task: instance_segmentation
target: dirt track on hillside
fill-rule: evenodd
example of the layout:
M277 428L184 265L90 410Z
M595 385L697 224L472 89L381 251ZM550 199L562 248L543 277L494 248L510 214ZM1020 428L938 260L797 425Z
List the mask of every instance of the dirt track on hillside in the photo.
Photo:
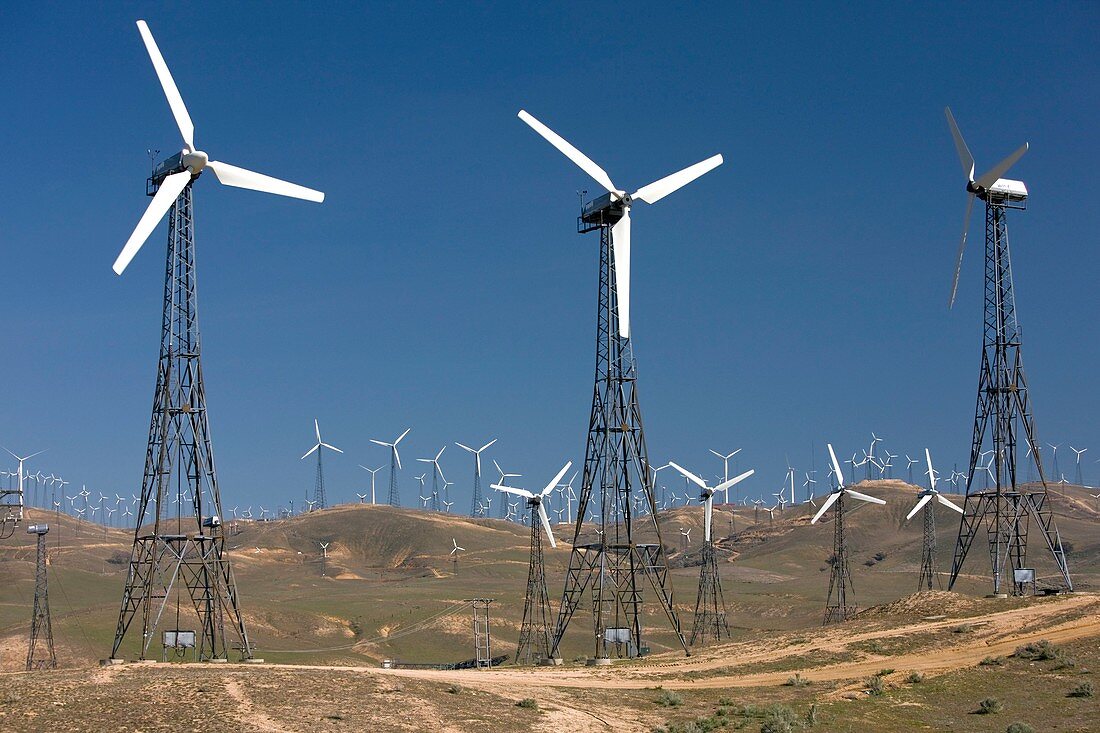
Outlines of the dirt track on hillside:
M985 657L1011 654L1018 645L1043 638L1058 644L1100 636L1100 594L1076 594L995 613L929 622L908 622L890 627L888 619L856 620L843 625L771 637L764 648L759 639L711 647L690 658L670 653L612 667L576 667L504 668L485 671L385 670L374 667L338 667L315 665L249 666L253 674L265 669L339 671L396 681L401 678L445 685L452 684L510 698L536 697L543 711L533 729L541 731L649 731L654 722L642 719L627 706L608 705L606 696L585 694L590 690L641 690L658 686L681 690L780 686L797 669L804 679L842 684L838 694L843 694L846 681L861 681L885 667L896 669L899 676L915 670L933 676L973 666ZM277 721L251 705L239 688L231 684L228 689L256 730L282 731ZM803 660L809 652L845 653L854 659L816 666L811 659ZM913 648L879 654L866 651L869 641L887 644L913 644ZM96 677L101 683L129 665L98 670ZM223 672L239 665L218 665ZM966 632L951 633L963 624Z

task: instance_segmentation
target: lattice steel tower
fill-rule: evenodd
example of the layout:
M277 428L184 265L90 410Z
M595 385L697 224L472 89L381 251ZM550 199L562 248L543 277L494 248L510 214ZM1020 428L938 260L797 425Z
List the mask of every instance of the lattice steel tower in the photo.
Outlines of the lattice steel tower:
M538 664L543 660L550 658L552 649L552 610L549 599L544 567L542 541L542 528L538 513L538 503L533 500L528 500L530 519L530 546L529 569L524 609L516 654L516 663L525 665Z
M636 386L637 373L630 339L620 334L616 293L612 229L623 215L622 202L609 202L602 208L592 207L579 221L579 232L600 231L600 253L595 382L573 545L553 641L553 656L559 656L559 646L570 621L590 588L592 602L595 658L638 655L642 645L643 579L648 579L681 645L688 650L672 600L672 588L653 496L646 445ZM592 502L598 503L600 533L596 540L582 537L584 519ZM647 524L655 541L638 541L635 523L639 520ZM642 493L646 517L635 517L634 492Z
M934 507L930 502L923 508L923 536L921 566L918 582L918 590L932 590L937 575L936 564L936 529Z
M730 634L717 562L717 554L712 540L706 540L703 545L702 556L703 562L700 574L698 592L690 641L691 645L701 644L706 642L709 635L716 643L729 638Z
M1027 151L1027 143L975 182L973 160L948 108L946 113L968 181L968 208L950 302L954 302L971 207L975 197L985 203L985 271L983 344L965 502L948 588L954 587L973 540L984 531L989 548L994 595L1004 594L1008 583L1013 594L1023 594L1024 586L1011 571L1026 567L1029 524L1035 522L1054 561L1065 589L1073 590L1060 536L1047 497L1047 488L1021 355L1021 331L1016 316L1006 214L1009 209L1025 209L1028 192L1023 182L999 178ZM1017 484L1017 445L1020 438L1026 441L1039 475L1039 486ZM972 491L974 477L980 469L980 457L986 444L993 450L993 488Z
M28 527L27 532L36 536L37 551L35 592L33 605L31 629L26 666L27 671L39 669L53 669L57 667L48 595L47 576L47 557L46 538L49 528L47 524L35 524Z
M833 555L830 562L831 568L825 615L823 625L845 621L857 612L858 607L854 602L854 595L849 564L849 556L844 523L845 492L841 491L837 495L833 512L834 528Z
M136 530L111 656L116 659L132 623L138 618L141 630L139 656L143 660L162 620L178 630L184 615L197 615L196 652L198 659L226 659L231 642L246 659L252 656L222 530L221 498L214 461L200 357L201 343L198 326L192 191L193 177L179 194L169 212L168 240L160 352L141 495L135 520ZM153 195L178 161L166 160L149 180L149 194Z

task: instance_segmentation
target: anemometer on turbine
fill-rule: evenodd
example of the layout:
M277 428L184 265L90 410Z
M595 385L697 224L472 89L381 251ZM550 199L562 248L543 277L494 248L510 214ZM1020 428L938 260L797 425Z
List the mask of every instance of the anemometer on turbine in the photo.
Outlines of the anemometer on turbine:
M153 199L112 266L120 276L162 218L168 215L168 240L161 346L140 501L135 519L135 536L111 656L115 661L132 622L139 616L141 628L139 658L143 659L168 606L174 601L177 613L193 608L198 617L197 658L226 659L230 645L224 624L228 620L235 638L232 644L246 660L253 656L240 608L221 523L221 497L215 469L200 357L201 347L197 311L192 186L206 168L212 169L221 184L320 202L325 194L217 161L194 146L194 126L175 83L145 21L136 23L183 139L184 149L156 166L146 188ZM177 507L176 516L169 516L172 503Z

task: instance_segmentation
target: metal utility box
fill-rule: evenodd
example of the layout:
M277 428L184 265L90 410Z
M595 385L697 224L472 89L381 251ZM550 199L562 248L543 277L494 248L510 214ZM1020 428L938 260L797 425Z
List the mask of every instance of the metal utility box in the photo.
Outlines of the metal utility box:
M1014 580L1015 584L1020 584L1035 583L1035 570L1030 568L1021 568L1013 570Z
M196 632L192 631L177 630L163 631L163 647L170 648L179 650L194 649L196 645Z
M625 627L607 627L604 632L604 638L607 643L628 643L632 641L631 630Z

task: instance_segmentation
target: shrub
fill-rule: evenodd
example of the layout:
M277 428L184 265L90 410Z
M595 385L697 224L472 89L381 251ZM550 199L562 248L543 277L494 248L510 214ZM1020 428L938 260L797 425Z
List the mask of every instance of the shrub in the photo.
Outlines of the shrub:
M1059 670L1068 668L1072 668L1076 666L1076 662L1075 658L1069 656L1060 651L1056 654L1056 663L1050 668L1053 670Z
M887 668L881 670L876 673L876 676L881 677L886 677L895 672L895 669L891 668Z
M803 724L798 715L789 707L777 704L769 707L765 715L765 719L760 729L761 733L792 733L803 728Z
M906 682L911 684L915 684L923 682L925 677L924 673L916 671L912 671L906 678Z
M886 559L887 555L885 552L878 552L873 556L876 561L880 562Z
M885 693L886 687L883 678L876 674L867 680L868 691L871 696L880 696Z
M519 701L514 705L517 707L537 711L539 708L537 701L533 698L524 698Z
M680 707L683 703L683 698L679 693L669 690L665 690L656 698L655 702L660 706L665 707Z
M737 705L731 698L723 697L718 698L718 706L731 707Z
M817 712L816 703L811 703L808 711L806 720L809 727L814 727L817 723Z
M788 678L784 685L799 688L812 684L812 681L801 677L800 673L796 672L794 676Z
M988 697L979 702L977 713L980 714L993 714L1002 712L1004 706L998 698Z
M1010 724L1006 729L1006 733L1034 733L1034 729L1029 725L1020 721L1017 721Z
M453 684L447 688L446 692L455 695L460 694L464 691L459 685Z
M1005 658L1002 656L993 657L991 656L987 656L979 662L979 666L1003 666L1005 662Z
M968 633L972 632L973 628L970 624L962 624L951 628L951 632L959 634L964 633Z
M1043 639L1036 642L1031 642L1027 644L1017 647L1014 653L1015 657L1037 661L1041 661L1054 659L1059 656L1060 651L1057 647L1047 640Z
M1068 694L1069 697L1077 697L1081 698L1088 697L1093 697L1094 693L1093 684L1089 681L1083 681Z

